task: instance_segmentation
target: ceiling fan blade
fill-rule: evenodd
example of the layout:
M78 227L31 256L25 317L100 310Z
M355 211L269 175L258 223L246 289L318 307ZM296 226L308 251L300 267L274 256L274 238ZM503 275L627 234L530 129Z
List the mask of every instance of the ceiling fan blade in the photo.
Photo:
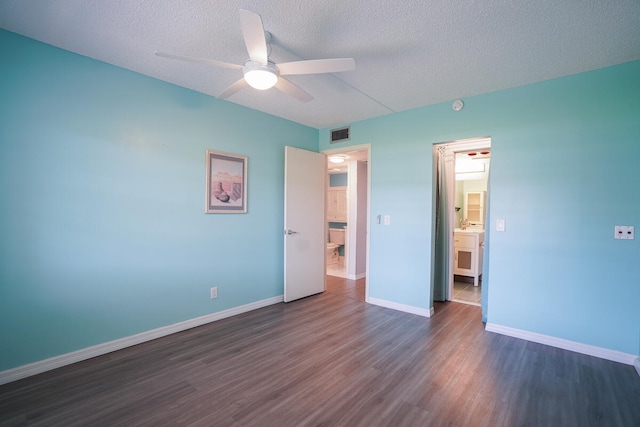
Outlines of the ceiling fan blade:
M346 71L350 71L355 69L355 60L352 58L338 58L336 59L330 59L308 60L283 63L277 64L277 66L281 75L309 74L326 73L330 73Z
M275 85L276 88L284 93L293 97L304 103L310 102L313 98L311 95L288 80L284 78L279 77Z
M261 16L248 10L240 9L240 17L243 35L250 59L263 65L267 65L268 57L266 38Z
M186 56L169 54L160 52L155 52L155 55L161 57L186 61L198 63L220 67L234 69L242 69L244 66L219 61L201 58L195 57Z
M248 86L248 84L244 78L242 78L234 83L217 96L217 98L224 99L226 99L240 90Z

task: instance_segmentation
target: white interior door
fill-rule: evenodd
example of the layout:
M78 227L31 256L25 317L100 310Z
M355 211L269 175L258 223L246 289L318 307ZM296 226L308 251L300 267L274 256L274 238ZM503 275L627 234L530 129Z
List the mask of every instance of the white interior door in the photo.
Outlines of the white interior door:
M284 228L284 301L288 302L325 291L326 224L325 220L326 174L326 158L325 154L285 146Z

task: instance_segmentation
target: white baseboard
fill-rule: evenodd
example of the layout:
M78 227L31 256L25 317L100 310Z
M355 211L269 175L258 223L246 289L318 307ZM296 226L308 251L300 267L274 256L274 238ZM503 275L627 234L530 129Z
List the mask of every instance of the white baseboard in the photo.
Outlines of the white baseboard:
M364 278L366 278L366 273L361 273L356 275L352 274L348 274L347 276L348 276L347 278L351 280L358 280Z
M634 365L637 372L640 377L640 357L639 357L635 359Z
M264 307L282 302L284 297L280 295L241 306L206 315L174 324L97 345L14 368L0 372L0 385L4 384L54 369L135 345L213 322Z
M629 365L633 365L635 359L636 367L640 375L640 368L639 368L636 355L621 352L614 350L598 347L555 337L536 333L495 324L491 323L487 323L485 329L487 331L535 342L546 345L600 358L617 362Z
M398 303L386 300L370 297L368 297L366 301L368 303L396 310L418 315L426 317L431 317L434 313L434 308L426 309L408 305Z

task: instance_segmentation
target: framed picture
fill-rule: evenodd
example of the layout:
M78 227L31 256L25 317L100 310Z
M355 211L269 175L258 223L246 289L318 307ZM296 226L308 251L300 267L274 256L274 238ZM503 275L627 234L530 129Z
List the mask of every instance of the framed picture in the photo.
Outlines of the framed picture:
M247 213L247 157L239 155L210 150L206 150L206 202L205 213Z

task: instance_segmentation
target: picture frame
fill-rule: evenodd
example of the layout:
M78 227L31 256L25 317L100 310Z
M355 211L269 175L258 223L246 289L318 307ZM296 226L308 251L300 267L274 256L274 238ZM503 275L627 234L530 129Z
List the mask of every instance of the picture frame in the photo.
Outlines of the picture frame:
M247 213L247 156L240 155L211 150L206 150L206 180L205 213Z

